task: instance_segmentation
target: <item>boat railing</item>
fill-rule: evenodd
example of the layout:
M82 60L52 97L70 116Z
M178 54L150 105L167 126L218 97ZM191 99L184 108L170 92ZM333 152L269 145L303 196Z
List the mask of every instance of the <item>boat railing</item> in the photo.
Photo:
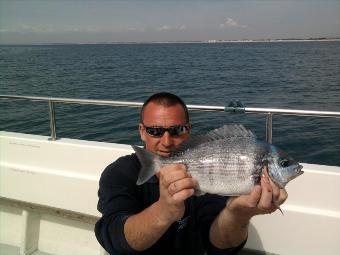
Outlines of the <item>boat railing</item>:
M193 105L187 105L189 111L207 111L218 112L243 113L262 114L266 116L266 141L272 144L273 116L276 115L309 116L323 118L340 118L340 112L332 111L322 111L306 110L290 109L246 107L238 100L233 100L226 106ZM67 104L90 105L102 106L121 107L127 107L142 108L143 102L121 101L104 100L82 99L67 98L45 97L30 96L10 95L0 95L0 99L7 100L17 100L40 101L47 102L49 107L50 127L50 131L51 135L50 140L55 141L57 138L55 110L55 104Z

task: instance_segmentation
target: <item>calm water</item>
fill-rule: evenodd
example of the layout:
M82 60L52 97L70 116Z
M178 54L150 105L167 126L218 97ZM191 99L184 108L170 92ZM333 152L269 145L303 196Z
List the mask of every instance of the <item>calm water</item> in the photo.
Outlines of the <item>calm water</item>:
M297 109L340 111L340 42L284 42L280 43L173 44L78 45L10 46L0 46L0 94L7 94L134 101L143 101L153 93L163 91L173 92L182 97L187 104L200 104L226 106L233 99L241 100L247 107L274 107ZM111 142L140 144L137 131L138 109L115 108L98 106L56 105L57 136L64 137ZM300 161L305 162L340 166L340 119L321 119L315 118L274 116L274 143L283 148ZM12 102L1 100L0 105L0 130L49 135L48 107L46 103ZM191 115L195 133L201 133L229 122L243 123L254 131L261 140L265 135L265 117L261 115L234 115L226 113L201 113L193 112Z

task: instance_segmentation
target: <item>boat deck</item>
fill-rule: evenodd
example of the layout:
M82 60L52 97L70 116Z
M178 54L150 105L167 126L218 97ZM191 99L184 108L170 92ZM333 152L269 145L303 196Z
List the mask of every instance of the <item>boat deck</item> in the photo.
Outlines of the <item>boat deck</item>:
M20 251L20 247L4 244L0 243L0 254L5 255L16 255L21 254ZM265 251L258 251L252 250L245 248L238 254L241 255L278 255L278 254L263 252ZM40 250L37 250L32 253L29 254L32 255L62 255L66 253L54 254L49 253L38 251Z
M4 244L0 243L0 254L5 255L16 255L20 254L20 247ZM53 255L48 253L47 253L37 250L30 254L33 255Z
M19 247L3 244L0 243L0 254L5 255L16 255L20 254L20 249ZM240 255L274 255L276 254L257 251L247 249L243 249L239 254ZM33 255L59 255L59 254L54 254L42 252L38 250L30 254ZM60 255L63 255L61 253Z

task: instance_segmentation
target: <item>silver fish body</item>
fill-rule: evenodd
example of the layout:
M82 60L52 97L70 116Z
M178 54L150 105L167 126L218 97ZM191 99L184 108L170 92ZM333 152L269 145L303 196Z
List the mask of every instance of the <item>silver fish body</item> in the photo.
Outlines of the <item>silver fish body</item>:
M221 128L211 131L205 135L201 135L190 139L186 142L176 151L172 157L166 158L153 154L133 145L133 147L141 163L142 167L137 184L142 184L158 171L164 164L181 163L186 165L189 173L199 182L199 188L198 193L208 193L224 195L235 195L248 194L251 190L253 186L259 183L264 165L268 165L269 174L272 180L277 183L280 187L284 187L290 180L303 173L300 165L285 153L276 147L257 140L254 134L240 125L226 125Z

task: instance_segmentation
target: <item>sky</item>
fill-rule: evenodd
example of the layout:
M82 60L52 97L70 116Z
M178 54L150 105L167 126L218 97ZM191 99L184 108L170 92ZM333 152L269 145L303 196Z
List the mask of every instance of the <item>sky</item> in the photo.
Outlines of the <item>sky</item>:
M262 39L272 39L334 37L340 38L340 0L114 0L110 1L99 0L95 1L83 0L21 0L0 0L0 44L78 43L142 42L187 41Z

